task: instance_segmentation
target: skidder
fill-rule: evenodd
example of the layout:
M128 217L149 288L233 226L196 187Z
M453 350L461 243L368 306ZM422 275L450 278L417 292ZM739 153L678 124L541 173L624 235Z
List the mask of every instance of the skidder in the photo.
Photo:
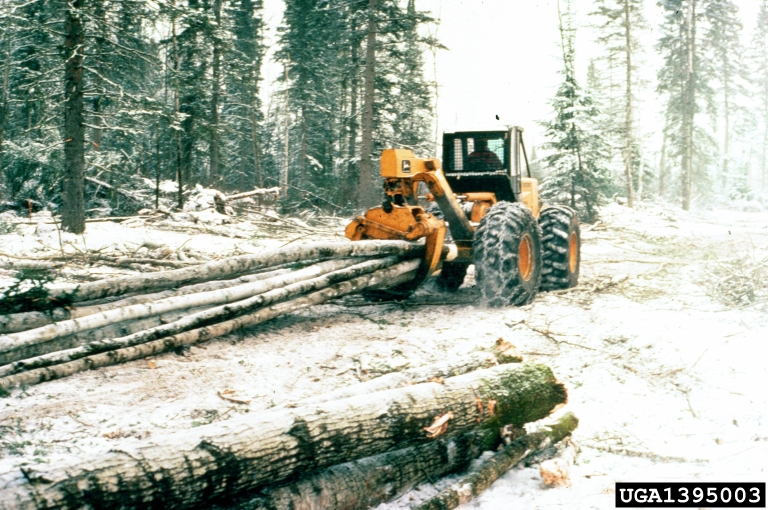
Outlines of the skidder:
M580 242L579 221L576 212L566 206L539 208L538 183L531 175L520 126L503 130L447 133L443 137L443 168L437 159L418 159L408 150L389 149L382 151L381 174L384 179L384 202L351 221L345 233L350 240L381 239L412 241L424 239L425 255L416 278L400 287L377 293L375 297L404 298L433 275L437 277L439 286L448 291L456 291L463 282L468 266L474 263L476 279L482 301L489 306L525 305L531 302L539 290L565 289L577 285L580 261ZM430 192L423 196L418 195L419 185L423 181ZM418 205L420 197L430 202L427 206Z

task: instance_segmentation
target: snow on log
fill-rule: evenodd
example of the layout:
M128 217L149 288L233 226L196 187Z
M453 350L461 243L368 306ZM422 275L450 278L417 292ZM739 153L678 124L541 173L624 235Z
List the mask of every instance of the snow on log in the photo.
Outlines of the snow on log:
M137 276L127 276L102 280L64 288L51 289L51 298L81 302L134 292L148 292L212 280L231 278L257 270L283 264L307 260L352 257L364 257L398 255L418 257L423 253L424 245L402 241L378 241L370 240L363 242L317 242L289 248L278 248L255 254L236 256L191 267L159 272Z
M569 411L553 424L540 431L528 434L511 442L508 446L488 459L483 461L477 469L463 477L449 488L423 503L413 508L413 510L450 510L468 502L487 488L497 479L522 460L532 454L540 451L560 441L572 433L578 425L578 419Z
M225 200L229 202L234 201L240 200L246 198L256 196L265 196L269 195L272 199L278 199L280 191L279 187L271 187L273 188L257 189L246 192L225 196Z
M106 303L92 304L85 302L71 309L63 308L57 308L44 312L27 312L12 314L0 315L0 334L13 333L41 327L54 322L78 318L127 306L161 300L166 298L222 289L289 273L291 269L285 268L252 275L245 275L235 279L207 282L154 293L134 295L117 300L112 300Z
M390 373L362 383L349 386L296 402L297 405L308 405L357 396L414 384L418 384L460 375L482 368L486 368L506 362L522 362L522 358L507 358L499 361L493 352L478 352L457 358L416 368Z
M291 484L267 490L262 494L235 502L239 508L251 508L255 510L365 510L396 498L423 482L434 480L464 469L484 451L491 449L499 442L499 431L489 428L469 432L446 438L441 438L427 444L401 449L328 468Z
M216 305L238 301L320 275L348 267L357 263L356 259L335 259L319 263L287 274L223 289L167 298L152 302L138 304L114 309L74 319L62 321L34 329L0 336L0 363L4 364L20 359L15 350L45 343L53 339L122 322L140 319L171 312L177 310ZM388 266L396 261L388 259Z
M8 389L21 385L30 385L71 375L83 371L117 364L158 354L162 352L184 346L206 341L230 333L235 330L255 325L284 314L331 300L344 295L356 293L369 288L392 286L409 281L414 277L420 264L420 260L411 260L355 278L335 284L318 291L232 319L145 343L103 352L53 366L33 370L0 378L0 388Z
M31 358L21 358L13 363L0 367L0 377L21 372L68 362L93 354L119 349L148 342L237 317L263 307L330 286L341 281L347 280L392 266L398 262L398 257L388 257L360 263L352 259L323 262L289 274L264 281L266 290L243 300L190 313L171 323L143 330L122 338L109 338L71 349L59 350ZM310 278L318 273L322 276Z
M512 364L499 366L447 379L442 383L426 383L314 405L272 409L131 444L99 454L90 454L85 458L50 464L29 464L0 473L0 509L60 509L89 507L154 508L176 509L196 507L311 473L316 470L398 449L429 443L434 435L435 417L442 417L441 429L447 437L477 429L499 428L503 424L522 425L548 416L555 407L568 399L565 388L545 365Z

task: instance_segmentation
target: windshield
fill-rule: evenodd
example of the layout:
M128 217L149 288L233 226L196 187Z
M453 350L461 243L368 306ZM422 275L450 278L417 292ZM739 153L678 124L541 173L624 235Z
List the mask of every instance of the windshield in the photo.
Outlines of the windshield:
M450 171L458 171L478 172L503 170L508 167L505 148L505 133L479 133L474 135L456 136L453 140L453 148L451 155Z

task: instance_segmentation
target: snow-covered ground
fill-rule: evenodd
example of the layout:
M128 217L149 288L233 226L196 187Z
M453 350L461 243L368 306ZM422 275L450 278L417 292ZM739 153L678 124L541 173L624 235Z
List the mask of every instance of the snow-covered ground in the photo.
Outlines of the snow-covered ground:
M372 304L355 297L286 316L243 332L174 353L81 374L13 392L0 403L0 471L21 463L51 462L63 457L84 456L161 433L189 428L282 404L358 382L358 374L384 372L403 365L417 366L492 345L499 337L515 344L527 360L548 364L569 390L569 409L581 419L573 438L578 450L571 472L571 487L544 488L537 466L515 468L464 508L613 508L615 481L766 481L768 462L768 376L765 357L768 334L768 301L758 291L755 301L732 306L710 295L713 285L729 276L730 262L748 255L757 263L768 263L768 214L721 211L680 212L646 204L635 211L613 204L604 209L601 223L583 234L581 285L572 291L539 295L533 304L521 308L485 309L475 306L471 276L456 295L421 290L406 303ZM254 251L288 242L253 236L247 239L100 223L89 224L86 245L140 244L146 238L174 247L184 243L210 255L241 251ZM20 255L40 246L40 240L58 247L57 231L35 234L32 226L20 233L0 236L0 251ZM378 510L404 508L435 492L434 486L425 486ZM248 405L236 404L218 396L225 388L252 402Z

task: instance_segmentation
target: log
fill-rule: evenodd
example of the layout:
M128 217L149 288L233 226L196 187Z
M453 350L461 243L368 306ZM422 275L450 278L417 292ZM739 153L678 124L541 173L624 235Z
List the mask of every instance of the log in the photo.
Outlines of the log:
M106 302L102 300L91 302L85 302L78 306L70 309L58 308L44 312L26 312L14 314L0 315L0 334L19 332L44 326L55 322L77 318L127 306L156 301L167 298L227 288L246 283L265 279L289 273L291 269L285 268L256 274L242 276L236 279L207 282L149 294L140 294L120 299L111 299Z
M252 326L284 314L325 302L349 294L382 285L390 286L408 282L414 277L420 261L412 260L366 275L336 284L322 290L233 319L168 337L132 346L104 352L61 364L0 378L0 388L8 389L21 385L30 385L71 375L83 371L117 364L158 354L173 349L206 341L224 335L241 328Z
M363 241L361 242L339 242L309 243L300 246L272 249L259 254L248 254L211 262L192 267L178 269L137 276L127 276L87 283L82 285L51 289L51 297L65 301L81 302L134 292L147 292L207 281L231 278L269 267L307 260L352 257L364 257L398 255L418 257L423 253L424 245L402 241Z
M319 275L354 265L357 262L353 259L340 259L326 261L288 274L217 290L167 298L152 302L132 305L55 323L29 330L0 336L0 363L5 364L20 359L15 353L18 349L44 343L57 338L126 321L140 319L171 312L177 310L230 303L241 300ZM393 264L396 260L388 259L387 265Z
M0 377L35 369L51 366L76 360L95 353L110 351L141 344L237 317L262 307L330 286L337 282L347 280L391 266L398 262L398 257L389 257L356 264L351 260L352 266L324 274L329 268L336 267L343 268L342 261L327 261L294 273L288 276L301 280L287 285L274 285L274 289L240 301L187 314L177 321L141 331L121 338L108 338L75 348L54 352L31 358L23 358L8 365L0 367ZM309 273L309 268L323 276L304 280L304 276L299 277L299 273L304 272ZM285 276L273 280L286 280ZM350 259L345 259L348 264Z
M273 195L274 198L278 198L280 190L279 187L274 187L270 188L262 189L257 189L250 191L231 195L225 196L225 200L229 202L235 201L254 196L258 196Z
M522 358L515 358L509 357L499 360L494 354L489 352L484 353L480 352L471 354L462 357L420 367L387 374L365 382L342 388L313 397L305 399L290 405L309 405L387 390L414 384L424 383L436 379L443 379L468 373L481 368L488 368L502 363L515 362L522 362Z
M466 503L486 489L496 480L525 458L534 453L539 452L560 441L572 433L578 425L578 419L570 412L564 415L554 423L540 431L526 435L513 441L501 451L483 461L479 467L471 473L463 477L449 488L423 503L413 508L413 510L451 510Z
M107 183L95 178L86 176L84 180L105 188L106 189L113 191L139 204L143 204L145 203L144 199L137 197L130 193L126 191L119 188L113 186Z
M435 480L441 477L464 470L472 461L485 451L492 449L499 443L499 430L483 429L436 440L428 444L402 449L331 467L288 485L266 490L262 494L229 503L228 507L268 510L365 510L396 498L423 482Z
M8 261L4 260L0 260L0 269L17 270L51 270L63 267L66 264L62 262L57 262L37 260L14 260Z
M153 508L176 509L196 507L306 475L313 471L394 450L433 442L427 430L435 418L450 411L454 415L447 426L449 435L499 427L502 422L519 425L546 417L554 407L566 401L566 392L547 366L540 365L514 364L495 367L447 379L444 384L427 383L311 406L300 406L293 409L275 408L253 415L243 415L228 420L161 436L99 454L90 453L82 458L47 464L32 464L8 468L0 474L0 509L10 509L127 508ZM496 402L494 414L478 412L477 400Z

